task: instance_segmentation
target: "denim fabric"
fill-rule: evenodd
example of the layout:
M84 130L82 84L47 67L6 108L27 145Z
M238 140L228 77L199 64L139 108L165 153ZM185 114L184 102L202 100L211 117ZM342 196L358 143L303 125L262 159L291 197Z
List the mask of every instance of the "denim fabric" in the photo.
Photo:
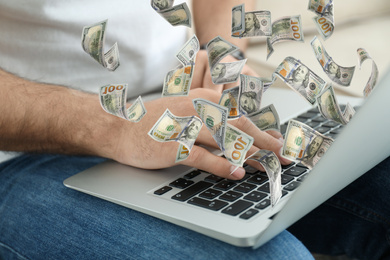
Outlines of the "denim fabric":
M105 160L100 158L51 155L24 155L0 164L0 259L187 259L312 259L311 255L303 245L286 230L257 250L236 247L141 213L97 198L65 187L62 183L65 178Z
M288 229L292 233L306 245L310 251L321 254L336 255L345 254L352 258L372 260L379 259L390 259L390 157L389 157L366 173L303 218Z

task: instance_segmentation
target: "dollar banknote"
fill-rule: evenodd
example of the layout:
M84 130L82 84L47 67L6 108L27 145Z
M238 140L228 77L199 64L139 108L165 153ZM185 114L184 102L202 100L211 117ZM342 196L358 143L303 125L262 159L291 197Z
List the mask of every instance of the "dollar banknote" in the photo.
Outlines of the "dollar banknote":
M167 108L165 111L148 133L151 138L159 142L176 141L185 146L188 151L190 152L200 131L202 126L202 122L199 118L194 116L184 117L178 117L174 115ZM179 145L179 150L183 150L182 149Z
M317 75L306 66L298 60L292 57L286 57L284 61L278 66L274 74L281 78L286 84L298 93L307 100L310 104L315 105L317 96L321 93L327 83Z
M304 165L310 169L314 169L313 168L319 161L332 144L335 141L331 138L325 136L317 132L317 135L313 136L313 137L308 146L306 150L303 158L301 162Z
M309 0L308 10L309 10L313 12L318 16L313 17L313 20L315 24L317 29L322 37L326 40L327 39L333 34L334 28L334 21L333 4L333 0Z
M186 3L178 4L180 5L173 6L173 0L151 0L151 5L154 10L158 13L173 26L183 25L191 28L191 13Z
M238 36L242 34L244 32L245 28L245 5L243 4L235 6L232 9L232 36Z
M255 113L248 117L260 130L264 131L271 130L275 130L280 132L280 121L279 116L273 104L271 104L261 109Z
M267 48L267 60L271 56L274 51L273 46L275 43L285 41L291 41L304 42L304 37L301 20L301 15L285 17L283 17L277 20L272 23L272 33L271 37L268 37L266 42Z
M188 158L189 154L189 150L182 144L180 144L178 149L175 161L175 163L179 163L179 162L183 161Z
M227 108L228 108L228 119L236 119L240 117L241 116L239 108L239 94L240 88L241 87L237 86L232 88L224 90L219 101L219 105L223 106Z
M100 89L100 103L102 107L106 112L124 119L127 119L126 105L127 91L127 84L121 84L117 85L110 85L102 86Z
M116 70L120 64L119 59L119 50L116 42L104 55L104 49L105 33L107 22L107 20L88 26L83 27L82 39L82 44L83 50L87 53L100 64L104 67L111 71Z
M341 124L346 125L354 114L355 113L353 107L349 106L348 110L349 111L345 110L346 112L345 116L344 114L341 110L339 105L336 99L336 95L333 88L331 84L328 84L324 89L320 96L317 97L317 102L319 110L323 117L334 121Z
M251 160L259 162L264 168L269 179L270 186L271 202L272 207L275 206L282 196L281 175L281 165L279 160L275 153L271 151L265 150L260 150L255 153L247 158L247 160Z
M185 66L188 65L193 64L195 63L196 55L199 51L200 50L200 46L198 38L194 34L184 45L180 51L176 54L176 58Z
M263 92L263 82L257 77L240 74L239 100L239 104L240 112L244 115L249 116L259 111Z
M242 167L246 157L247 152L251 148L254 141L254 138L250 136L244 132L229 124L227 124L226 129L224 141L224 148L225 146L224 154L227 160L233 165Z
M135 101L127 110L127 119L132 122L138 122L144 117L146 113L146 109L143 103L141 96L139 96Z
M371 93L375 86L377 82L379 74L378 68L375 62L371 57L367 51L363 48L358 48L357 51L359 63L359 67L361 70L361 67L364 61L369 59L372 60L372 69L370 77L363 90L363 94L365 98L366 97Z
M163 85L162 97L175 96L188 96L191 85L193 74L194 68L194 64L191 64L184 67L180 67L173 70L169 71L165 77Z
M295 120L290 120L288 124L285 136L285 139L282 150L282 155L283 157L293 161L298 161L310 168L313 168L334 141L332 138L325 136L303 123Z
M204 99L198 98L193 100L194 107L200 118L212 135L217 144L222 151L225 151L224 143L226 132L228 113L229 113L228 108L219 105Z
M182 48L176 55L177 59L181 62L183 66L179 66L176 68L168 72L164 80L162 93L162 97L175 96L188 96L193 76L194 69L196 56L200 48L198 39L195 35L186 42Z
M221 63L220 61L225 57L233 52L237 51L239 47L237 47L222 38L223 37L218 36L208 42L207 46L206 46L209 64L211 74L212 82L215 84L221 84L233 82L236 82L244 65L245 65L246 59L229 63Z
M315 55L323 70L332 81L340 85L345 86L349 86L352 80L355 69L355 66L351 67L342 67L335 63L331 57L326 51L323 45L319 39L315 35L312 41L311 40L311 45Z
M100 103L102 107L106 112L124 119L128 120L132 122L139 122L147 112L145 107L140 96L136 100L127 110L126 105L127 92L128 84L120 84L114 85L110 85L102 86L99 91Z
M272 32L271 17L270 11L263 10L250 12L245 12L245 5L241 4L232 8L232 37L246 37L267 36L271 36Z

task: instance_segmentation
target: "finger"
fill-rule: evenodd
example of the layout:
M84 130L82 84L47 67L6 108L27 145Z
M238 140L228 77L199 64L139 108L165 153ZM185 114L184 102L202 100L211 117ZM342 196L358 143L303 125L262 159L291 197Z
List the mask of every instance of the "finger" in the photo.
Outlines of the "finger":
M248 119L244 115L238 119L231 122L234 123L236 127L243 131L254 138L254 146L263 149L273 151L278 157L281 163L285 165L291 163L290 161L280 156L280 152L283 145L282 141L265 132L260 130Z
M283 140L283 136L282 135L279 131L273 130L267 130L266 132L275 138L281 140Z
M241 179L245 174L245 170L241 167L237 167L233 165L226 159L222 157L215 155L203 148L198 146L194 145L187 159L182 162L182 164L202 170L206 171L224 178L235 180Z

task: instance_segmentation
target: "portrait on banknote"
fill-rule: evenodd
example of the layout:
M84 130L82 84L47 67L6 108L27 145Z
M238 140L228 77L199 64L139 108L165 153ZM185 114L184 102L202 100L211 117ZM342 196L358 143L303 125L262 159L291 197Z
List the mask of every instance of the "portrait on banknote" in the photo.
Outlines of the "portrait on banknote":
M243 32L242 37L255 36L261 36L265 35L263 31L261 30L261 26L260 22L257 17L255 13L249 12L247 13L245 13L245 31Z

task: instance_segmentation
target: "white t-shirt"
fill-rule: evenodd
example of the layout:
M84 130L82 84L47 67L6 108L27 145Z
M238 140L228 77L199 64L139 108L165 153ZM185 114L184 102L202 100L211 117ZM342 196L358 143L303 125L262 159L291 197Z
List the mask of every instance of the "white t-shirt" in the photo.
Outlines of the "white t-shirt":
M0 68L31 80L48 83L63 85L98 93L100 86L110 84L129 83L128 97L133 97L160 88L167 72L178 65L175 55L185 43L187 28L182 26L173 27L152 8L149 0L112 0L108 1L90 0L0 0ZM104 20L108 19L105 35L104 53L117 41L118 42L120 61L120 66L113 72L109 71L84 52L81 45L82 28ZM183 1L175 1L175 5Z

